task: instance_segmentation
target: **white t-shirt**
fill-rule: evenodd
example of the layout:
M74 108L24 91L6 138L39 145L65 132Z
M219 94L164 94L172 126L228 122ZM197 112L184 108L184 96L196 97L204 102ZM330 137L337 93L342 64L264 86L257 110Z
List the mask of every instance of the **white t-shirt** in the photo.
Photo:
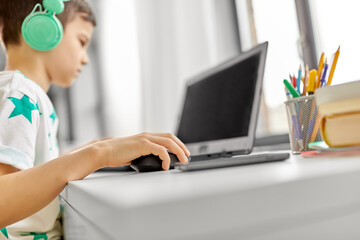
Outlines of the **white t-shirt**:
M51 160L58 157L59 152L56 135L57 135L58 120L53 106L47 95L41 87L18 71L6 71L0 73L0 163L8 164L21 170L27 169ZM6 239L7 234L9 239L19 239L23 240L32 239L61 239L61 227L58 219L60 211L60 204L57 197L53 202L35 214L23 220L11 225L0 231L0 240Z

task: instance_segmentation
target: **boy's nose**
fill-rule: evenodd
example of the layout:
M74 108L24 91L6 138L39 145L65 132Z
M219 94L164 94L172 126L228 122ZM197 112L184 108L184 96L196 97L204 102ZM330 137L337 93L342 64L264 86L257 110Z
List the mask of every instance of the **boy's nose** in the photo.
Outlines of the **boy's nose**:
M88 64L89 60L88 54L86 53L83 55L82 62L81 61L82 65L84 65Z

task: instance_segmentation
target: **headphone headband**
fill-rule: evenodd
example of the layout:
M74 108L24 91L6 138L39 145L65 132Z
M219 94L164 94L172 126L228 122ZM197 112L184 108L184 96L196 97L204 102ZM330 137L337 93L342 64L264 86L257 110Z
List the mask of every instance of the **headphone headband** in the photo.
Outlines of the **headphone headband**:
M44 8L51 12L56 13L54 14L58 14L62 12L63 12L64 8L64 4L62 0L43 0L43 4Z

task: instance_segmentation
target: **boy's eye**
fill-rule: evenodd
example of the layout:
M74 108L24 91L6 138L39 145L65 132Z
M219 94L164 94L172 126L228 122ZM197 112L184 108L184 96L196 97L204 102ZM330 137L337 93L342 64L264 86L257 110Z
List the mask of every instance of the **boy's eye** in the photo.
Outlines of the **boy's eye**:
M84 47L86 43L84 42L86 41L80 40L80 43L82 47Z
M81 39L79 40L82 47L85 47L87 43L87 41Z

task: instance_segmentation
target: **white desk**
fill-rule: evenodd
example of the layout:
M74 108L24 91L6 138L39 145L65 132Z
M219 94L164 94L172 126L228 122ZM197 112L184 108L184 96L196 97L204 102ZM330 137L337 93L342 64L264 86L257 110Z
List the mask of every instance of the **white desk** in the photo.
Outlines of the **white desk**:
M258 240L273 239L280 240L299 239L360 239L360 158L306 159L296 156L284 162L271 163L193 172L181 172L174 170L166 172L139 173L131 172L95 173L83 180L70 182L62 194L67 203L65 209L65 239L131 239L135 240L142 239L207 239L254 239Z

